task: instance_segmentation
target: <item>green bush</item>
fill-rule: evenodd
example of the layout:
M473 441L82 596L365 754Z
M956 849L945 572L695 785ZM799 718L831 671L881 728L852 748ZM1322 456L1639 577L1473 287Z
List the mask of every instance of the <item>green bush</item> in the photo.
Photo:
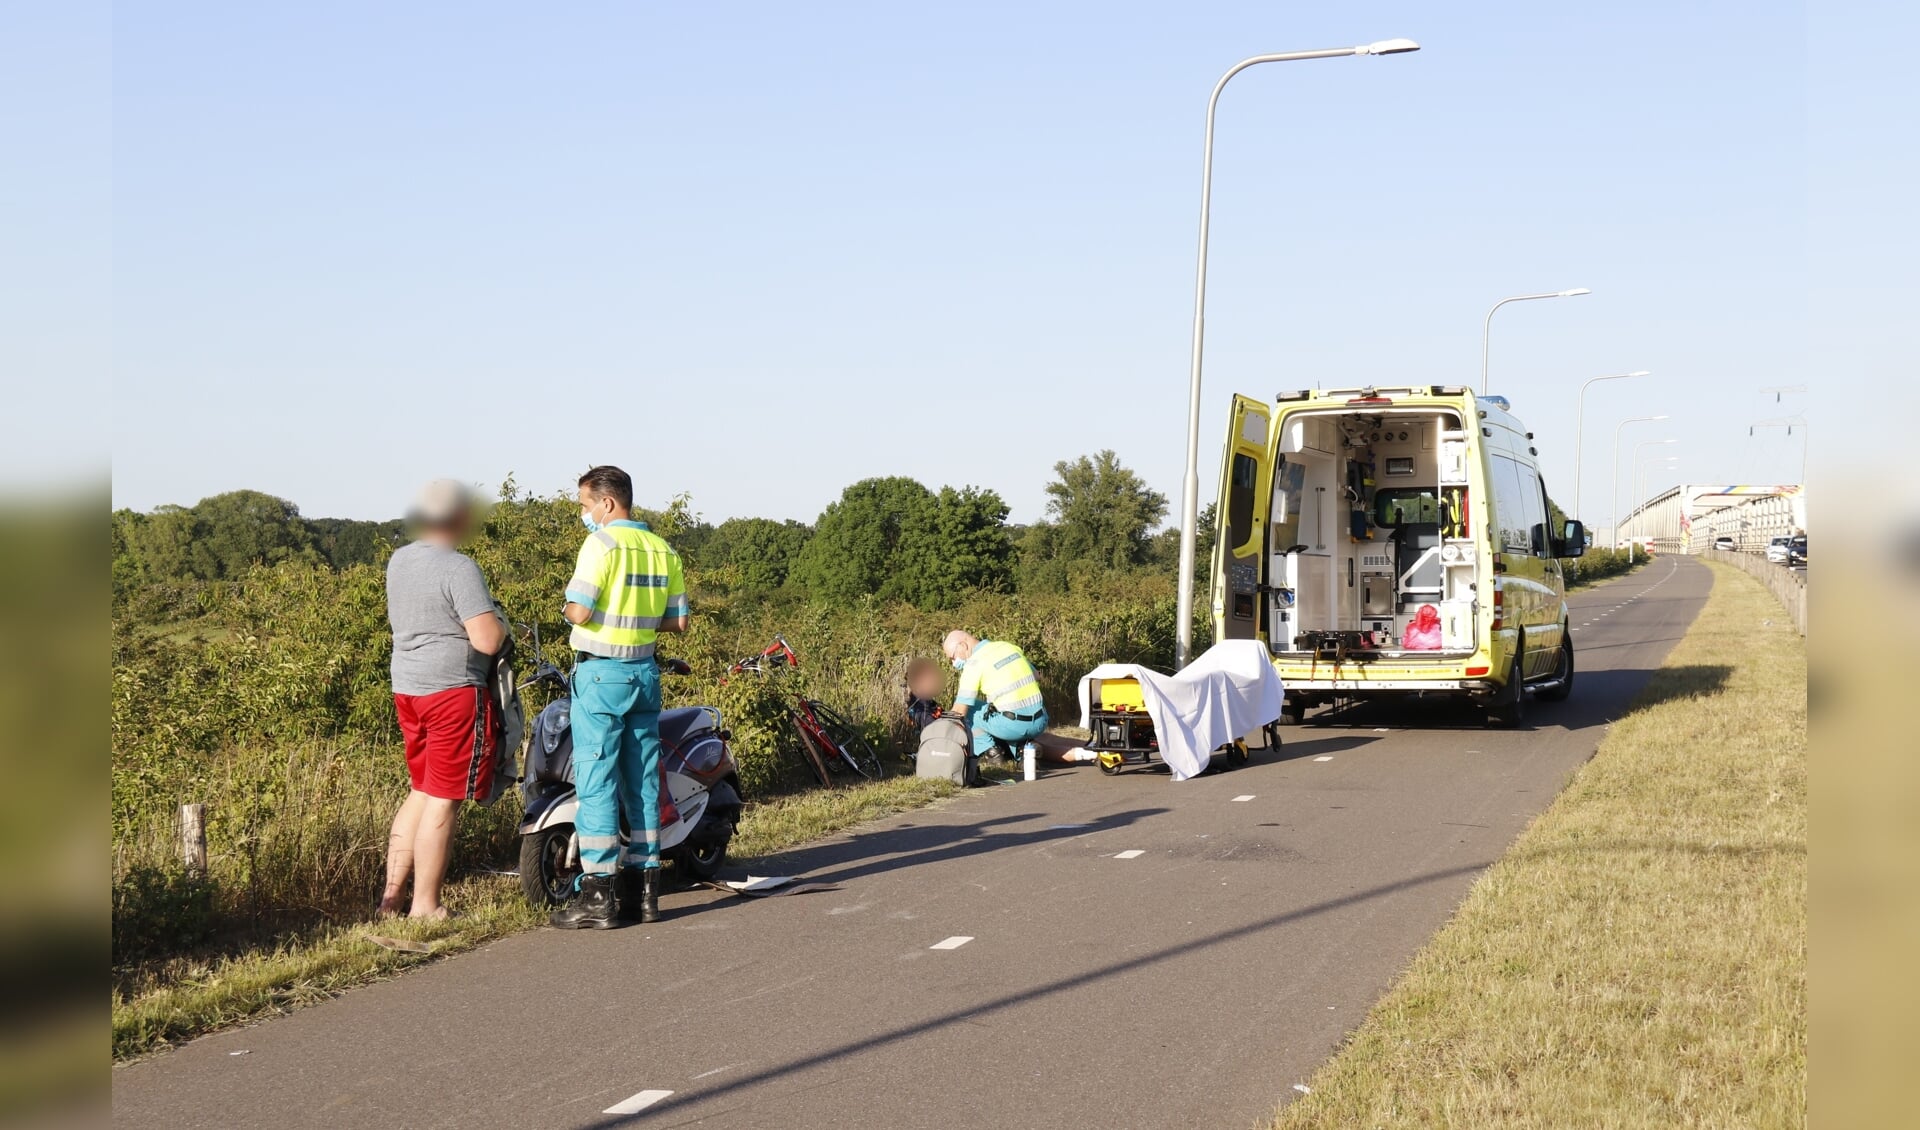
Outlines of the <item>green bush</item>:
M1636 565L1645 563L1648 557L1645 552L1636 551L1630 564L1627 551L1606 547L1591 547L1581 557L1565 559L1565 576L1569 583L1590 583L1624 574Z
M216 924L214 883L206 877L162 865L142 863L115 876L112 885L112 959L115 965L181 952L199 946L211 937Z

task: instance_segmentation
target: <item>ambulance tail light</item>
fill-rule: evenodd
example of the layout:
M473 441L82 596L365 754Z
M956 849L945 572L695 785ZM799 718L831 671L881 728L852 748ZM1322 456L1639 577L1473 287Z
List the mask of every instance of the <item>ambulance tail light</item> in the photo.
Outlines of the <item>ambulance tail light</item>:
M1504 625L1504 593L1501 587L1496 586L1493 593L1492 604L1492 616L1491 631L1501 631Z
M1490 667L1483 665L1465 667L1465 675L1469 677L1476 677L1487 676L1490 672Z

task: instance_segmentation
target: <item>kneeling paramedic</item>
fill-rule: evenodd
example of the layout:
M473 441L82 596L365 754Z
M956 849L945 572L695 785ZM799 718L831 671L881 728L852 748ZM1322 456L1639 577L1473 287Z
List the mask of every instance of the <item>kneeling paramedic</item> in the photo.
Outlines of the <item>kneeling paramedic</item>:
M1022 651L1014 644L977 638L957 629L943 638L943 651L960 673L954 711L970 727L972 752L976 758L992 750L998 741L1015 750L1023 743L1037 739L1046 731L1049 721L1033 667Z
M660 676L654 653L659 631L684 632L689 612L680 556L661 538L631 516L632 484L629 474L615 467L598 465L578 479L582 521L589 532L566 590L565 618L575 626L569 640L578 658L573 677L571 715L578 808L576 827L583 873L574 901L553 913L552 924L566 928L608 928L637 911L642 923L656 920L659 879L659 799L662 747L658 725L661 702ZM621 813L630 831L621 835Z

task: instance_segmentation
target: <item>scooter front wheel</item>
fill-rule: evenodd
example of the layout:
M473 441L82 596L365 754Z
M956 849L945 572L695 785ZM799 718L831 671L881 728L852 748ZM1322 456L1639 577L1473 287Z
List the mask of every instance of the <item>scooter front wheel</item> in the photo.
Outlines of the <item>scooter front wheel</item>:
M707 839L697 847L685 846L674 850L672 857L678 867L693 881L712 881L718 874L725 862L729 839Z
M569 863L569 849L574 829L571 824L560 824L522 835L518 870L523 891L535 906L557 905L572 897L580 870L576 861Z

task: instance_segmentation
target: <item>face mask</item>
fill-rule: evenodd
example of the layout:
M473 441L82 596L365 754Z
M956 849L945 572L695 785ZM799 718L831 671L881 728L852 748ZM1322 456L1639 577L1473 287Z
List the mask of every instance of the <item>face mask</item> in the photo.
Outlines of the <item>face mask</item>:
M962 671L965 665L965 661L961 659L955 659L951 660L951 665L955 671Z
M587 513L583 511L580 516L581 523L589 533L597 532L601 529L601 525L597 522Z

